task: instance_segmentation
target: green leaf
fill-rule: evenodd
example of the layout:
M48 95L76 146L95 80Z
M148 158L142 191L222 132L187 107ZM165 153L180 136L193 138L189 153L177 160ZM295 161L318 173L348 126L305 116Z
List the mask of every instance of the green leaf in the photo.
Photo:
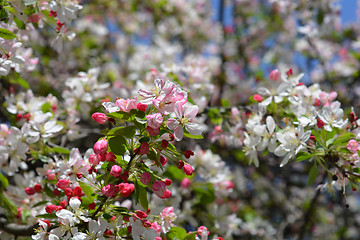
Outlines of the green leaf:
M318 175L318 169L315 163L310 170L308 177L308 185L312 185L315 181Z
M80 182L79 180L79 184L81 188L84 193L89 199L92 203L94 201L94 197L93 193L94 193L92 188L88 185L83 182Z
M345 133L337 137L336 138L333 143L334 146L343 144L341 143L346 143L350 140L356 137L355 134L351 133L352 132L349 132Z
M186 236L186 234L187 234L185 229L178 227L172 227L168 233L166 234L166 238L169 240L184 240Z
M145 188L140 184L138 184L139 198L138 200L141 205L145 210L145 212L148 208L148 205L147 192ZM136 183L138 181L137 179Z
M196 139L203 139L205 138L201 135L193 135L189 133L184 132L184 136L189 138Z
M118 119L128 120L130 116L129 113L123 112L119 111L121 112L117 112L107 113L106 116L109 117L113 118Z
M335 140L335 138L332 138L326 141L326 146L329 147Z
M177 167L173 165L170 165L167 170L168 171L164 172L164 176L166 176L170 179L176 179L182 181L185 177L185 175L182 170L181 170Z
M298 153L296 157L296 161L303 161L311 158L313 155L307 152L302 152Z
M115 135L119 135L124 136L128 138L133 138L135 135L136 131L136 127L134 126L129 126L125 127L120 127L114 128L108 131L107 134L108 135L110 136Z
M57 153L64 154L68 154L66 155L70 154L70 150L67 149L62 147L53 147L52 150Z
M188 233L186 237L185 236L184 240L193 240L197 239L195 238L197 234L197 232L191 232L193 233Z
M50 201L45 200L43 201L41 201L33 205L32 208L39 206L44 205Z
M49 214L42 214L35 216L38 218L43 218L48 219L57 218L56 214L55 213L51 213Z
M26 89L29 89L30 87L27 81L19 77L20 78L14 79L12 79L11 78L10 83L15 84L17 84Z
M108 220L112 218L112 217L113 216L108 213L104 213L103 215L104 219Z
M200 204L202 205L211 203L215 201L215 195L213 187L211 184L208 184L203 186L194 188L195 195L196 195L194 204Z
M126 151L126 147L127 143L125 138L123 136L117 135L108 139L108 144L110 148L111 151L116 155L124 155Z
M0 37L6 39L12 39L16 38L16 35L7 29L3 28L0 28Z
M3 188L7 188L9 184L8 180L0 171L0 179L1 185Z
M25 29L26 27L25 23L19 19L15 17L14 20L14 21L19 29Z

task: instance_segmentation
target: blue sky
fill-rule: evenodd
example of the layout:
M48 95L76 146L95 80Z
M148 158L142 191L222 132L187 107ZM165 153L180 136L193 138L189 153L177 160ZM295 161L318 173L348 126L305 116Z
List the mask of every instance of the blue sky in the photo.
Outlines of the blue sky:
M357 8L357 0L341 0L339 1L342 7L341 12L341 17L342 19L344 24L351 22L354 22L357 18L356 14Z

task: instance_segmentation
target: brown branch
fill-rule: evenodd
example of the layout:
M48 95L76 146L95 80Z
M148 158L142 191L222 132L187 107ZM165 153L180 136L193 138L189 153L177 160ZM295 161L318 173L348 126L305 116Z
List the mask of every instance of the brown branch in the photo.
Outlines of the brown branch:
M15 235L16 237L19 236L30 236L36 233L35 231L39 226L39 224L38 223L34 225L21 225L14 223L9 223L7 219L5 217L1 216L0 217L0 230L1 230L7 233Z

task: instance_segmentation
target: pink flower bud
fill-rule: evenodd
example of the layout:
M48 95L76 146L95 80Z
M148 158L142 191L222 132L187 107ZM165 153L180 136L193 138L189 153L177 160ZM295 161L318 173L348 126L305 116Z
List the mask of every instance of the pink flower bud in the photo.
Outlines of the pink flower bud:
M137 109L143 112L145 112L148 107L147 105L140 102L139 102L136 106Z
M114 185L113 184L109 184L105 186L102 189L102 193L107 197L112 197L115 191Z
M269 75L270 80L276 81L279 80L280 76L280 71L278 69L274 69L276 70L271 71L270 76Z
M40 192L42 191L42 186L41 185L37 183L37 184L34 185L35 192L39 193Z
M66 197L71 198L73 196L73 192L71 188L65 188L64 190L65 196L68 196Z
M57 188L64 190L65 188L69 187L70 183L70 181L66 179L60 179L56 184Z
M67 201L66 200L62 200L60 203L60 205L64 208L66 208L67 204Z
M182 187L180 188L186 189L190 187L191 183L191 182L188 178L184 178L182 181L180 186Z
M146 218L147 216L148 215L144 212L140 210L137 210L136 212L136 216L142 219L142 218Z
M117 178L118 177L121 175L121 167L117 165L113 165L110 172L111 175Z
M36 193L35 189L31 187L28 187L24 189L27 195L34 195Z
M170 186L172 182L170 179L166 178L165 177L164 181L166 185L166 186Z
M106 123L108 118L106 116L104 113L102 113L96 112L98 113L93 113L92 115L92 119L96 121L97 123L102 124Z
M149 172L145 172L141 175L140 179L141 183L144 183L142 184L147 185L151 180L151 174L150 176Z
M166 189L165 193L160 197L161 199L170 198L172 196L172 192L170 190Z
M184 164L183 170L186 175L192 175L193 173L193 169L191 165L190 164L186 164L185 166Z
M258 102L262 102L263 98L263 97L258 94L255 94L253 97L254 100Z
M80 197L84 196L84 194L80 186L76 186L78 187L75 187L73 191L74 195Z
M186 150L184 153L185 158L189 159L191 156L194 156L194 152L190 150Z
M116 157L114 153L112 152L108 152L106 155L106 161L111 162L115 162Z
M47 205L45 209L47 213L51 213L55 211L56 210L56 206L54 205Z
M141 144L139 153L142 154L148 154L149 150L149 144L146 142L142 142Z
M105 154L107 152L108 148L108 144L106 140L104 139L100 139L102 140L98 140L94 145L94 150L95 154Z

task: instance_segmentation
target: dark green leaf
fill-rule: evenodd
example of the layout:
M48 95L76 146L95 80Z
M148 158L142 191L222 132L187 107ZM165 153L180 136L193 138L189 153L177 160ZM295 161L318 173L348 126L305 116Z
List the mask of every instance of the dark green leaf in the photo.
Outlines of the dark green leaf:
M35 216L38 218L43 218L48 219L57 218L56 214L55 213L51 213L49 214L42 214Z
M148 208L148 204L147 193L146 189L142 186L140 185L142 184L138 184L139 198L139 202L144 209L147 210Z
M50 201L45 200L43 201L41 201L33 205L32 208L34 208L38 206L44 205Z
M136 127L134 126L129 126L125 127L120 127L114 128L108 131L107 134L108 135L110 136L115 135L119 135L124 136L129 138L133 138L135 135L136 131Z
M16 78L18 79L12 79L11 78L10 83L15 84L17 84L21 86L26 89L29 89L30 87L27 81L21 78Z
M26 27L25 23L19 19L15 17L14 20L14 21L19 29L25 29Z
M312 168L310 170L308 177L308 185L312 185L315 181L317 177L318 173L318 169L315 163Z
M191 232L193 233L188 233L184 240L194 240L197 238L195 238L197 234L197 232Z
M126 147L127 143L125 138L123 136L117 135L108 139L108 144L112 152L116 155L124 155L126 151Z

